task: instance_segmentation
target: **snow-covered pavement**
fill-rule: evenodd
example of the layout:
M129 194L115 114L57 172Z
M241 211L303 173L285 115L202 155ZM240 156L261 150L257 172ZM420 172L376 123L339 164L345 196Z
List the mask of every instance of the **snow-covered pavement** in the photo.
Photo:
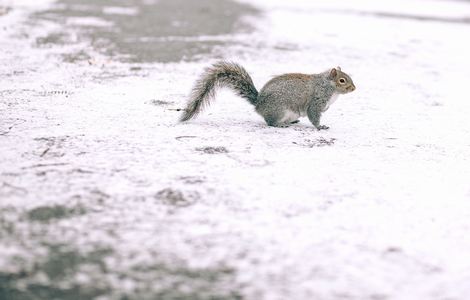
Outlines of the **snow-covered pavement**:
M255 8L234 6L226 24L214 32L194 31L184 36L185 22L169 22L179 30L152 36L152 31L132 27L108 14L134 18L147 6L158 5L159 1L115 1L102 7L102 14L86 15L91 1L53 1L6 0L0 3L0 223L0 299L156 299L337 300L342 299L379 300L467 300L470 296L470 104L467 88L470 77L469 60L470 2L464 1L284 1L244 1ZM219 59L235 60L247 68L258 89L274 75L290 72L316 73L338 65L354 79L357 90L342 97L323 115L322 123L331 127L328 131L315 131L306 118L289 128L269 128L246 101L222 90L213 104L198 118L185 124L176 123L191 86L204 67ZM188 13L210 11L210 0L200 10L197 3L188 1ZM148 54L156 49L166 49L165 55ZM117 41L121 29L129 40Z

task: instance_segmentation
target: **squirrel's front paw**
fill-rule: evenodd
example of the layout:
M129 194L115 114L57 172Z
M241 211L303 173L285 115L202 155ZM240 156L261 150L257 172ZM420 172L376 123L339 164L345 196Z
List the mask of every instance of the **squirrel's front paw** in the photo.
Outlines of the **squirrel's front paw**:
M323 125L321 125L316 128L319 130L325 130L329 129L329 126Z

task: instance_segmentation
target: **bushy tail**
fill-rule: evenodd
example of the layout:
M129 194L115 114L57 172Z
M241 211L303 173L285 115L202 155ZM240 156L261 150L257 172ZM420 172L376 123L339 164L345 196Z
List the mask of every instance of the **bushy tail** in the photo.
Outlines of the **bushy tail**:
M198 115L203 110L204 106L207 106L212 98L214 98L217 88L224 87L229 87L238 95L248 100L251 104L256 105L258 93L250 76L244 68L236 63L220 61L205 69L205 71L196 82L192 90L189 102L185 110L180 119L181 122L186 121Z

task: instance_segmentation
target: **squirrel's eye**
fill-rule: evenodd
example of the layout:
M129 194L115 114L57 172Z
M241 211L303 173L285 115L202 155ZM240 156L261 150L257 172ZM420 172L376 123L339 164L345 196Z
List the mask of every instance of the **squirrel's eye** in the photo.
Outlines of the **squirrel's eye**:
M346 82L345 78L340 78L339 81L341 84L347 83Z

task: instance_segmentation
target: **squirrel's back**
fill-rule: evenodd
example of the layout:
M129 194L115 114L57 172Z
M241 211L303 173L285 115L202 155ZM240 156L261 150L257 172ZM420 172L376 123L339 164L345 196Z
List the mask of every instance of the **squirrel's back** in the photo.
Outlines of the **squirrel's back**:
M259 93L258 100L256 107L257 111L261 113L266 110L271 108L271 106L284 107L294 110L302 109L309 100L309 96L311 95L312 82L314 75L297 73L289 73L274 77L263 86Z

